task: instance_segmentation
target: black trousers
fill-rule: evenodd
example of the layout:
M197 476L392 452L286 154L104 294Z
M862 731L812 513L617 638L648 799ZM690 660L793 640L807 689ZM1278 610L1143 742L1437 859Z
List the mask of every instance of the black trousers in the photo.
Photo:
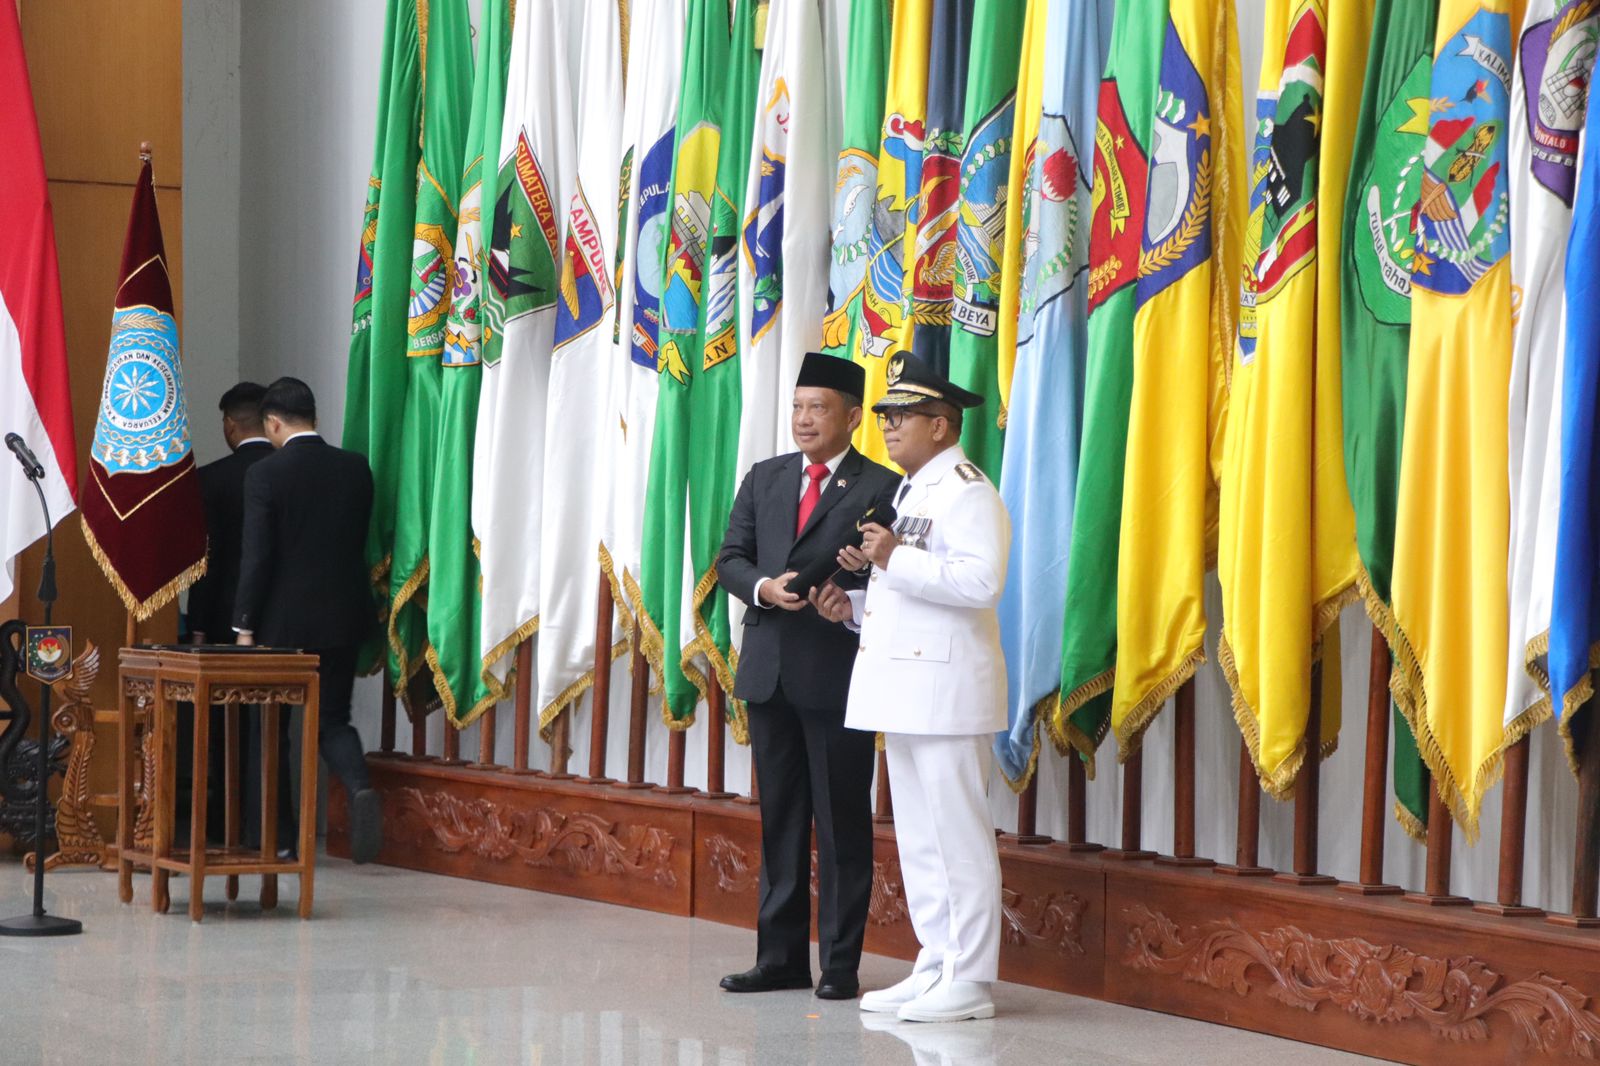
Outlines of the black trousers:
M344 786L349 797L370 785L363 747L359 734L351 722L351 706L358 651L355 646L341 648L313 650L320 657L319 670L320 703L318 740L321 758Z
M757 965L788 971L810 972L811 833L814 825L817 845L819 959L823 972L856 973L862 949L873 875L873 840L870 794L875 755L873 734L844 728L844 707L822 711L794 708L778 689L772 700L748 706L749 733L759 783L762 838Z

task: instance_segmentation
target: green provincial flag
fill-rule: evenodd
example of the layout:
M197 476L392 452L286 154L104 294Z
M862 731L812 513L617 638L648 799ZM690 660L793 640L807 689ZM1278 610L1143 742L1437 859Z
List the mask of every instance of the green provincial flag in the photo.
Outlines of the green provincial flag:
M1118 562L1125 458L1133 378L1133 329L1145 211L1146 177L1169 4L1163 1L1116 8L1110 53L1101 87L1095 136L1088 300L1089 318L1084 420L1068 569L1059 707L1051 723L1057 746L1076 748L1093 772L1095 750L1108 729L1116 658Z
M467 725L505 694L485 683L479 656L479 570L471 526L473 452L481 377L482 320L480 316L482 288L488 277L487 245L483 214L485 177L489 179L492 197L494 162L498 157L509 55L512 0L483 0L478 52L455 239L452 301L444 335L435 480L428 539L430 562L427 619L428 658L436 689L451 721Z
M423 67L422 156L416 178L417 193L408 301L406 368L408 380L400 436L400 455L389 578L388 681L402 697L413 674L422 668L427 637L425 611L418 596L429 575L428 531L431 520L441 392L441 360L455 272L454 239L457 231L464 148L470 119L472 83L471 31L466 0L435 0L430 4Z
M1390 602L1411 320L1411 263L1416 240L1413 219L1423 178L1422 158L1427 144L1437 0L1378 0L1346 199L1342 267L1342 381L1346 475L1355 512L1363 599L1372 622L1387 634L1393 627ZM1398 819L1415 838L1426 830L1428 777L1409 724L1395 711L1393 771Z
M1012 159L1016 93L1026 5L1015 0L978 0L975 8L966 100L964 150L960 163L960 201L956 237L957 268L955 274L949 361L951 381L983 397L985 403L964 418L961 442L964 453L996 483L1000 482L1003 437L998 369L997 328L1007 212L1007 192Z
M689 681L699 687L709 683L695 660L703 656L718 683L731 695L734 679L730 661L731 638L728 597L716 582L714 563L725 533L735 488L741 389L737 320L737 260L761 58L755 35L757 0L740 0L734 23L722 111L721 140L711 215L707 273L701 302L702 342L698 363L690 363L689 471L690 573L696 578L690 605L694 637L683 649L680 665ZM881 5L865 0L857 6L871 8Z
M641 585L644 615L640 620L646 646L660 651L667 714L680 721L692 715L698 694L679 666L684 605L684 537L689 468L691 364L701 362L704 293L711 217L721 138L720 124L729 46L726 0L690 0L680 91L671 187L669 235L664 252L660 311L657 406L645 509Z
M366 551L377 604L387 607L390 556L400 475L401 420L395 415L404 409L408 380L407 308L413 249L422 96L422 62L417 0L388 0L375 150L361 232L353 307L352 339L348 357L343 446L366 456L374 476L374 498ZM363 654L363 666L376 668L375 654Z

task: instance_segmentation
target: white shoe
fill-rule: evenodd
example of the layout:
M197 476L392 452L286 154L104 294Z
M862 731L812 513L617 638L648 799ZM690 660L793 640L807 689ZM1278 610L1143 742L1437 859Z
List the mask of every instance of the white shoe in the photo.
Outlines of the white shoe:
M946 1022L993 1018L995 1011L988 983L962 981L940 982L923 994L903 1004L898 1011L898 1018L903 1021L928 1022Z
M905 1004L924 994L937 983L941 973L937 968L913 973L906 978L891 987L866 993L860 1000L860 1010L864 1012L895 1014Z

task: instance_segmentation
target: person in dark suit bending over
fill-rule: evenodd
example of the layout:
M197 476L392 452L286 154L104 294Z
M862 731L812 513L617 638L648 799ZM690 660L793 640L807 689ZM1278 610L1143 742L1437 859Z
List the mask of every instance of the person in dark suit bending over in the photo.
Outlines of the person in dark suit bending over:
M870 792L874 760L874 734L844 729L844 712L858 637L844 625L824 620L807 601L808 588L792 592L785 587L812 562L830 562L868 510L888 506L900 477L851 448L850 439L862 418L864 369L849 361L815 353L806 355L795 389L791 429L800 451L754 464L738 491L717 565L719 584L748 605L734 695L747 703L751 746L760 788L762 855L756 967L724 978L721 987L735 993L811 987L810 936L811 833L814 822L818 847L818 937L822 976L815 995L827 999L855 998L873 872ZM841 573L834 582L857 588L865 578Z
M199 644L233 639L232 623L239 575L244 517L244 479L249 469L275 451L262 426L260 403L267 389L248 380L228 389L220 399L223 437L231 453L198 469L209 543L207 573L190 588L187 615L191 643ZM259 847L261 826L259 785L261 757L257 708L243 707L240 762L243 808L241 842L247 847ZM290 784L290 759L279 761L278 840L285 857L294 851L296 818ZM210 803L209 838L222 841L224 805L219 793ZM192 763L182 750L191 730L180 726L178 763L180 775ZM223 738L215 730L212 735L212 764L220 769L223 761ZM289 728L288 716L280 716L280 750L287 751ZM215 768L209 778L212 789L221 789L224 776Z
M267 388L260 407L265 432L277 450L246 474L243 544L233 626L239 643L300 648L320 656L320 754L350 796L352 858L359 863L372 861L382 844L380 799L370 786L362 743L351 721L351 700L359 647L376 621L363 553L374 493L371 473L364 457L327 444L317 433L313 390L297 378L282 377Z

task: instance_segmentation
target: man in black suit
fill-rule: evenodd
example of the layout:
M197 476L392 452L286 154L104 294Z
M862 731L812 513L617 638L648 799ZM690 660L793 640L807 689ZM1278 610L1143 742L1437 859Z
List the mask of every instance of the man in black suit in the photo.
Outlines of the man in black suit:
M791 429L800 451L756 463L738 491L717 565L719 584L748 605L734 695L747 703L751 748L761 786L762 854L756 967L721 981L729 992L751 992L811 987L809 941L811 831L814 823L818 848L818 937L822 976L815 995L828 999L855 998L873 872L870 791L874 760L874 736L842 725L858 637L843 625L824 620L806 599L810 590L785 587L813 562L828 566L869 509L889 506L900 477L851 448L851 435L862 420L863 368L849 361L814 353L807 355L796 384ZM861 587L862 576L841 574L833 580L847 588Z
M300 648L319 655L320 701L319 745L322 757L350 796L352 858L359 863L372 861L381 846L381 811L377 794L371 789L361 740L351 721L351 699L359 647L376 621L363 552L373 500L373 480L365 457L328 445L316 432L315 399L303 381L285 376L269 386L260 406L265 431L277 451L251 468L246 477L243 546L233 626L241 643Z
M235 385L221 396L222 430L230 454L198 469L208 538L208 572L190 588L187 617L191 643L201 644L233 638L232 621L239 575L244 506L244 480L248 469L275 451L263 428L259 405L267 390L257 383L246 381ZM241 841L247 848L259 846L261 827L259 779L261 760L258 709L253 706L244 707L240 756L243 810ZM278 837L284 853L293 852L296 818L290 784L290 759L279 761ZM220 732L213 730L210 786L219 793L209 802L208 838L222 840L224 806L221 801L223 742ZM181 775L191 763L183 750L192 730L180 724L178 764ZM280 716L280 750L288 751L289 718Z

